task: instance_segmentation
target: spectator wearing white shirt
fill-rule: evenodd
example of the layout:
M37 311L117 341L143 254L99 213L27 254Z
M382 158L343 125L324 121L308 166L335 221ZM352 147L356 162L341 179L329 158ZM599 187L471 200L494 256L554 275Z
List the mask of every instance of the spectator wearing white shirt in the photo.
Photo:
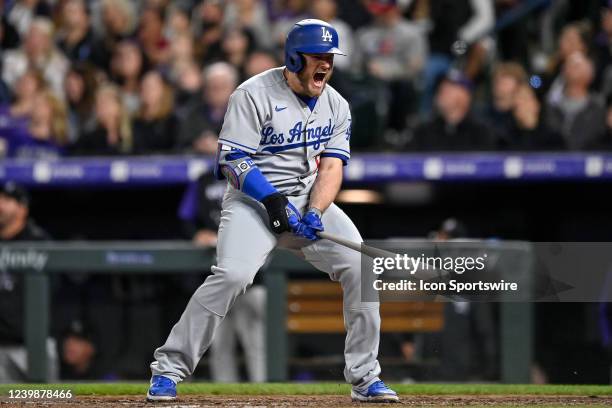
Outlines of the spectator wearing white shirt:
M69 62L65 56L55 47L53 40L53 23L49 19L40 17L33 20L24 42L20 48L7 51L4 56L2 78L10 88L14 87L17 81L28 69L33 67L39 70L55 94L62 99L64 98L64 92L63 83L65 75L69 67Z

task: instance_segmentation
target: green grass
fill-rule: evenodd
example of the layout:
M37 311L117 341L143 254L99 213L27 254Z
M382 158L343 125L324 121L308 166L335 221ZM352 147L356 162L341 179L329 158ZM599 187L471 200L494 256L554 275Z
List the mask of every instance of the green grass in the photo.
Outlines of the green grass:
M583 395L612 396L612 386L600 385L519 385L485 384L392 384L393 388L402 395ZM230 395L347 395L350 390L349 385L336 383L279 383L257 384L221 384L190 382L179 384L179 393L183 395L189 394ZM74 395L145 395L148 386L146 383L64 383L60 384L0 384L0 396L8 395L9 390L24 389L48 389L71 390Z

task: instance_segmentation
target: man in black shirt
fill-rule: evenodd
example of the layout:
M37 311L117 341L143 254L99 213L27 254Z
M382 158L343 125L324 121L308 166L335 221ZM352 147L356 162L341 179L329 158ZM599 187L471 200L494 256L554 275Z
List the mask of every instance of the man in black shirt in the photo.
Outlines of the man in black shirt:
M421 124L415 129L413 139L410 148L417 151L466 151L477 150L482 151L495 150L497 146L496 137L485 123L470 114L472 98L473 84L462 72L452 70L445 78L440 85L436 97L436 114L434 118Z
M23 275L11 273L4 263L0 263L0 382L17 382L26 380L27 360L27 355L24 345L24 282ZM12 182L8 182L0 187L0 244L9 242L22 241L39 241L48 240L49 236L29 217L29 196L23 188ZM49 370L50 380L57 380L57 353L54 340L49 339L47 343L48 354L50 359Z

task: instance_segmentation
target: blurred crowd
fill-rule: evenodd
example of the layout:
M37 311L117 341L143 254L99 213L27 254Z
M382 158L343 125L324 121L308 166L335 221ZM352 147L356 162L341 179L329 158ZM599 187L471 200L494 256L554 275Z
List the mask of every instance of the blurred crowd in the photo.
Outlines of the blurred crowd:
M336 56L333 84L351 102L355 127L353 145L356 150L454 151L469 150L599 150L612 148L612 69L608 68L612 52L612 1L524 0L23 0L0 0L0 157L51 158L66 155L89 155L213 153L230 94L240 82L267 69L283 64L283 41L294 22L312 16L329 22L337 28L346 57Z

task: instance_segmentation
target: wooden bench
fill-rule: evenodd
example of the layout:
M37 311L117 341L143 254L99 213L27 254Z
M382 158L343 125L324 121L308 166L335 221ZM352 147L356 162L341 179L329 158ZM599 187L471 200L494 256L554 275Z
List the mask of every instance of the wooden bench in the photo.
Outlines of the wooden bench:
M287 327L289 333L301 334L310 333L341 333L345 331L343 318L342 297L342 291L339 283L330 281L308 280L296 280L288 282ZM444 323L443 310L445 305L440 302L389 302L381 304L380 310L382 321L381 332L436 332L442 330Z

